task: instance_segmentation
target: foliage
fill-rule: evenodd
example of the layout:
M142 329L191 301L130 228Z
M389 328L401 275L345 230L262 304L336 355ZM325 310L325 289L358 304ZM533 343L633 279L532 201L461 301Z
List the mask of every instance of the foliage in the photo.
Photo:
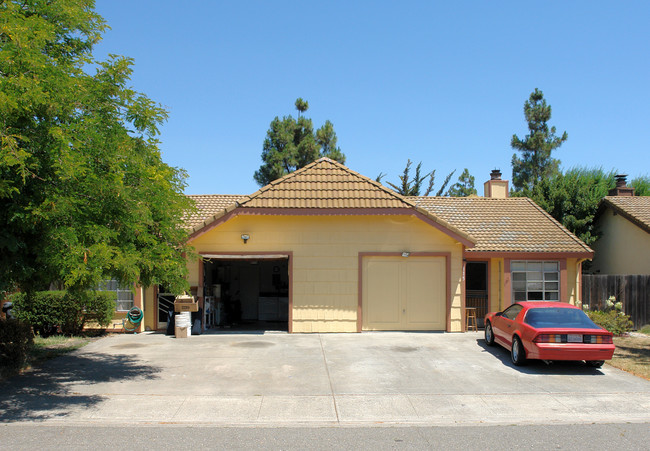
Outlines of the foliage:
M457 182L453 185L452 185L447 194L452 197L467 197L473 195L477 195L477 191L475 187L475 176L470 175L469 171L466 167L463 172L459 177Z
M17 319L8 319L4 320L0 320L0 369L14 371L21 368L26 362L30 350L33 345L33 335L29 324Z
M423 175L421 173L422 161L416 166L415 175L411 180L410 175L410 171L412 163L410 159L408 159L403 175L399 176L400 183L396 184L389 182L387 184L398 193L404 196L420 196L423 184L429 179L428 184L423 196L429 196L434 187L435 179L435 170ZM441 196L448 184L455 171L453 171L449 174L448 174L439 190L437 191L436 196ZM381 182L385 174L381 173L376 179L377 182Z
M568 138L566 131L559 137L555 135L557 129L553 126L549 128L547 124L551 117L551 106L547 104L542 92L536 88L524 105L524 114L528 125L529 133L524 139L520 139L516 134L512 136L511 147L522 154L519 158L515 152L512 158L513 175L512 180L515 191L534 188L540 181L557 173L560 161L552 157L552 151L560 147Z
M19 319L31 324L35 332L42 336L47 336L56 332L58 328L67 335L79 334L87 322L96 322L103 326L107 326L112 319L115 309L115 292L88 291L75 292L57 291L49 291L25 293L16 293L10 297L14 304L14 315Z
M632 330L633 324L629 316L622 311L622 306L621 302L616 302L615 296L611 296L607 301L605 310L596 310L590 311L587 306L583 306L588 316L597 324L616 335L620 335Z
M320 128L314 131L312 120L302 115L309 107L308 102L299 97L294 104L298 112L298 118L294 118L290 115L281 119L276 116L271 123L263 145L263 151L261 156L263 163L253 176L255 180L261 187L313 162L322 157L327 157L341 163L345 163L345 156L337 145L337 137L332 124L329 120Z
M650 324L645 324L647 325L643 325L640 329L639 332L647 335L650 335Z
M522 191L511 193L515 196L526 196L534 200L537 204L588 245L594 244L599 235L594 226L593 220L600 202L615 185L615 171L604 172L602 168L584 168L576 167L566 171L565 173L559 172L551 177L542 179L533 189L526 188Z
M650 177L646 175L644 176L640 176L633 179L630 181L629 186L635 188L635 196L650 196Z
M184 214L193 206L183 193L186 175L183 170L166 165L162 160L156 138L159 127L167 117L167 112L147 97L128 87L133 63L131 59L113 55L102 63L93 59L92 50L106 28L105 21L93 10L94 0L25 1L5 0L0 3L0 146L0 280L0 289L40 290L55 281L74 291L95 286L102 280L114 278L123 282L164 283L179 292L187 288L185 258L186 234L179 225Z

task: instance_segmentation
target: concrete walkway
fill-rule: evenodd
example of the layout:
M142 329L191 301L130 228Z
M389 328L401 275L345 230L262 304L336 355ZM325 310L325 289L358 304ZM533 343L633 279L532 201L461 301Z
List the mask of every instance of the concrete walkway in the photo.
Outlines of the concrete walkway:
M486 348L481 333L452 334L386 332L382 333L289 335L284 333L203 335L180 339L152 333L113 336L101 339L67 356L48 362L45 366L4 383L0 409L0 422L42 422L56 424L131 424L164 423L204 425L352 425L407 424L430 425L591 423L650 422L650 382L613 368L591 369L580 363L533 363L521 368L512 366L505 348Z

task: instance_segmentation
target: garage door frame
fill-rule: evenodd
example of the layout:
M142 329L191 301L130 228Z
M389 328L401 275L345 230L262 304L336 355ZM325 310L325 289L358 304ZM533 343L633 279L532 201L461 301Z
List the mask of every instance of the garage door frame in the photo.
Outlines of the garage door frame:
M450 316L451 304L451 252L409 252L407 257L401 252L359 252L358 257L358 297L357 320L357 332L362 332L363 322L363 260L367 257L400 257L404 258L419 257L445 257L446 274L445 281L446 289L445 293L446 303L445 313L446 319L446 331L449 332L451 328L451 320Z
M200 307L204 309L203 300L203 290L202 288L204 283L203 276L204 265L203 258L214 258L218 256L222 258L241 259L258 259L282 257L288 258L288 281L289 285L288 300L288 333L292 333L293 309L293 251L280 251L236 252L212 251L202 251L198 253L200 257L198 262L199 268L198 276L199 280L198 284L199 288L198 294Z

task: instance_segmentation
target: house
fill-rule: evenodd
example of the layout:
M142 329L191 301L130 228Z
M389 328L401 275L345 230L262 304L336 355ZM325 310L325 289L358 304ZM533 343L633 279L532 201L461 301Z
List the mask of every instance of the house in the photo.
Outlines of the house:
M204 323L262 328L279 328L293 332L360 332L368 330L415 330L463 332L467 308L475 308L479 319L488 311L503 309L515 300L540 299L579 303L581 263L592 257L594 252L528 198L508 198L508 184L496 170L485 184L486 197L452 198L428 197L405 197L335 161L323 158L278 180L249 195L212 195L190 196L197 203L198 213L188 218L189 241L202 259L188 260L189 282L202 308ZM145 306L144 326L149 329L164 329L173 296L161 288L136 292L136 304Z
M650 274L650 208L650 196L634 196L634 188L626 187L626 175L617 175L617 187L610 190L609 195L602 199L594 219L595 225L601 236L594 244L595 255L590 272L596 274Z

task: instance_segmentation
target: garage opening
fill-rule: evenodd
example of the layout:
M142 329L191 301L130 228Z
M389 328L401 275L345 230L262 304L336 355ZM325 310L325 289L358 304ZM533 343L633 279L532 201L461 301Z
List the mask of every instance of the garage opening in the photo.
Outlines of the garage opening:
M215 256L204 256L204 288L205 302L204 323L207 330L257 330L288 331L289 305L289 261L287 255L229 256Z

